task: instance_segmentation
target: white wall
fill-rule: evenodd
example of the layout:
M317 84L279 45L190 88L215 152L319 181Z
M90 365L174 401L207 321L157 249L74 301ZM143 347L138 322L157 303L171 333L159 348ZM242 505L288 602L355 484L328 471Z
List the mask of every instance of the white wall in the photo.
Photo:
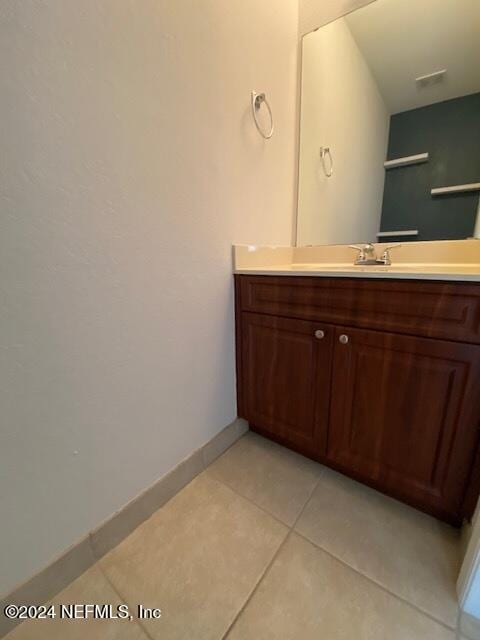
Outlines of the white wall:
M291 244L293 227L297 1L194 0L3 0L0 7L0 392L2 423L0 435L1 539L0 593L10 590L172 468L235 418L234 358L231 244L246 242ZM249 103L252 88L266 91L274 109L276 133L270 142L261 140L252 123Z
M384 183L384 164L388 142L389 114L375 81L343 17L341 18L304 37L302 59L302 92L300 134L300 158L297 245L313 244L350 243L354 237L359 241L375 241L380 221ZM334 164L334 172L331 178L326 178L321 168L319 149L322 145L330 147Z
M299 33L303 35L353 10L370 3L376 0L299 0Z

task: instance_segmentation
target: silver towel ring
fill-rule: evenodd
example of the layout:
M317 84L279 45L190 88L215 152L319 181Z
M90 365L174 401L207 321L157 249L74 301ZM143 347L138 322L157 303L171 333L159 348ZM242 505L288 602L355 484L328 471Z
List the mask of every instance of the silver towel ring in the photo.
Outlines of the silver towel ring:
M265 93L258 93L252 90L251 96L252 112L255 124L257 129L264 139L269 139L273 136L274 127L273 116L271 108L266 98ZM271 124L269 132L267 133L262 129L258 121L257 114L261 107L262 103L266 105L270 118Z
M322 164L323 171L326 177L328 178L332 177L333 173L333 161L330 149L329 147L320 147L320 156ZM328 154L329 161L329 170L327 170L326 165L325 159Z

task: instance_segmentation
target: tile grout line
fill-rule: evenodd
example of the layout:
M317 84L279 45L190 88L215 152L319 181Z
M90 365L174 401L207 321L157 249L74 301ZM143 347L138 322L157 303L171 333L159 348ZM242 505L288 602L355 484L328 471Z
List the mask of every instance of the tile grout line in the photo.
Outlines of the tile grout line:
M287 529L287 533L262 573L260 577L250 593L228 627L225 633L221 636L221 640L226 638L239 616L255 593L263 578L271 566L293 530L293 525L287 524L258 505L249 498L243 495L237 491L227 483L217 477L213 471L209 471L213 479L223 485L237 495L259 509L278 523ZM104 569L102 560L103 556L99 557L96 553L90 537L89 542L92 554L104 578L123 603L124 602L130 605L127 599L123 596L115 584ZM139 620L135 618L135 622L145 634L149 640L155 640L149 632ZM309 500L318 483L318 479L307 500ZM201 472L205 473L211 465L210 465ZM156 512L153 513L148 520L154 516ZM156 511L160 511L164 505L163 505ZM184 486L178 493L184 489ZM297 521L298 517L294 523L294 525Z
M283 540L260 576L257 582L243 604L234 617L224 634L222 635L220 640L226 640L228 636L243 612L255 594L281 551L290 537L293 529L288 529L287 534Z
M287 534L275 552L271 560L267 565L253 589L238 612L222 637L222 639L226 637L235 623L239 616L250 600L260 583L289 537L297 521L311 497L321 478L317 479L299 515L291 526L285 523L249 498L243 495L221 479L211 470L208 473L218 482L223 485L241 498L253 505L287 529ZM102 560L103 556L99 556L95 551L91 536L89 536L89 545L94 559L102 575L121 601L127 603L130 608L130 603L121 593L104 568ZM142 630L149 640L155 640L139 619L135 618L134 621ZM147 521L151 518L166 505L162 505L158 510L151 514ZM213 463L204 468L200 475L206 472ZM180 493L186 487L182 487L178 493Z
M311 492L293 525L289 525L284 522L248 497L240 492L222 479L218 478L214 472L210 472L216 479L230 489L239 496L247 500L252 504L284 526L288 527L290 531L285 540L289 537L292 532L322 551L341 564L369 581L376 586L428 618L433 621L439 624L452 633L456 633L458 626L459 616L457 612L457 622L453 628L431 614L396 593L391 591L386 587L360 571L318 544L314 542L301 533L295 528L301 516L305 510L322 478L323 473L321 473ZM239 612L243 611L248 601L247 601ZM266 571L260 580L265 576ZM238 619L238 614L234 620ZM250 600L252 593L248 600Z
M287 534L270 561L267 565L253 589L233 619L231 623L222 637L221 640L226 640L229 634L244 611L252 599L270 570L280 553L293 533L295 533L294 528L305 509L320 481L322 473L320 474L298 515L292 525L287 525L271 514L270 514L250 499L242 495L236 491L226 483L223 483L235 493L241 497L247 500L253 505L272 517L288 529Z
M104 569L100 560L98 562L100 570L102 574L107 582L118 596L122 603L126 603L130 607L131 606L128 599L124 598L116 586L110 578ZM144 625L139 618L135 618L131 621L137 625L148 639L149 640L155 640L148 630L144 626Z
M396 598L402 602L433 621L442 626L450 632L455 633L457 629L457 624L453 627L438 619L428 612L420 608L419 607L398 594L391 591L386 587L372 578L346 562L325 548L314 542L306 536L297 530L292 531L305 541L309 543L319 550L325 553L334 560L370 582L383 591Z
M309 495L300 513L295 519L293 524L289 524L282 520L277 516L269 511L264 507L255 502L254 500L242 493L222 478L218 477L214 471L208 471L208 467L204 470L209 473L216 480L232 491L238 496L246 500L276 521L289 529L293 529L296 524L306 505L309 501L318 485L320 478L315 481L314 486Z
M260 505L254 502L252 499L241 493L235 488L222 479L216 476L213 472L208 472L212 474L213 479L220 483L234 493L239 497L247 501L254 506L274 520L288 529L291 529L291 525L286 523Z
M130 604L127 598L124 597L117 587L113 581L109 576L103 566L102 557L98 557L94 550L93 545L91 539L89 541L91 550L96 564L105 580L110 586L114 592L120 599L122 603L127 603L130 609ZM134 618L133 622L140 628L146 637L150 640L155 640L153 636L149 632L138 618Z
M324 476L324 472L322 469L308 497L298 515L293 524L291 528L293 532L295 532L295 528L298 522L306 509L312 498L317 488L321 481L323 474Z
M89 546L96 565L97 565L103 577L123 603L127 603L130 609L131 603L122 594L103 566L103 558L109 553L119 546L124 540L121 540L105 554L100 555L96 553L92 536L90 532L88 539ZM161 505L133 530L127 535L125 539L131 535L142 526L147 523L173 499L198 477L202 475L210 465L205 466L203 462L202 467L203 467L199 474L190 480L183 486L163 504ZM141 620L135 617L134 621L149 640L155 640ZM235 445L235 441L231 446Z
M425 611L371 578L307 537L295 529L298 522L306 509L323 477L323 471L319 474L302 508L292 524L287 524L258 504L251 498L245 495L221 478L210 468L214 464L212 463L202 469L215 479L243 499L247 501L286 528L288 532L269 562L247 598L222 636L222 640L226 639L241 615L255 594L281 551L293 533L329 556L334 560L364 578L382 590L431 620L435 622L456 635L459 631L458 626L458 613L456 627L451 627L431 614ZM106 573L102 565L101 558L97 557L91 544L93 555L100 568L102 574L117 595L125 602L122 595ZM136 618L135 621L149 639L154 640L150 634Z

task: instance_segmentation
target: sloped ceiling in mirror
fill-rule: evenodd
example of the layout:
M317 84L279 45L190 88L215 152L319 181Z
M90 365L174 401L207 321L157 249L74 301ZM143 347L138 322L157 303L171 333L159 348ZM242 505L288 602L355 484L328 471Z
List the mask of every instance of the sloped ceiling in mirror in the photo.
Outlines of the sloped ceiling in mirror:
M389 110L393 114L480 91L480 0L416 0L412 2L401 0L381 0L345 17L352 34L370 67ZM443 70L447 72L436 82L422 86L414 80L419 77Z

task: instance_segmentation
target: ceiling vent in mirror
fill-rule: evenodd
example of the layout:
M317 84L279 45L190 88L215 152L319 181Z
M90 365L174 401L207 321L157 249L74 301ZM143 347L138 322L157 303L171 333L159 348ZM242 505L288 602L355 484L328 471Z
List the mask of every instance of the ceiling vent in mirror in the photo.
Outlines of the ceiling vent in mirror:
M415 82L419 88L425 88L429 86L443 82L445 80L445 76L447 72L447 69L444 69L425 75L416 78Z

